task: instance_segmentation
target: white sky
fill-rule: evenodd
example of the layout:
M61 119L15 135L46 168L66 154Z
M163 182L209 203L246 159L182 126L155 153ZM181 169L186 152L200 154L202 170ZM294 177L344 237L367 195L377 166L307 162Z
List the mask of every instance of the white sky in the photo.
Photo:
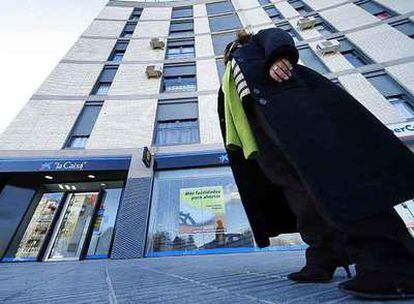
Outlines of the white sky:
M1 60L0 85L0 134L5 129L56 65L99 12L108 1L104 0L17 0L13 1L7 0L0 0L1 7L0 14L0 56Z

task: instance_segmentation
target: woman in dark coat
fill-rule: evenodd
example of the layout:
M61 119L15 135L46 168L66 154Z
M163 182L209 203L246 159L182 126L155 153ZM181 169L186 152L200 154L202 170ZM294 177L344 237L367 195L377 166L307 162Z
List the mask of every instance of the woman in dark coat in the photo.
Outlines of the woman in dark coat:
M231 62L232 69L243 106L259 148L258 156L254 159L245 159L241 151L227 149L231 165L256 241L260 247L268 246L268 237L292 231L294 221L303 239L309 246L306 252L307 264L301 271L288 275L290 279L301 282L325 282L331 279L337 266L346 266L353 259L356 264L356 277L339 285L342 291L359 296L373 298L401 298L414 296L414 247L412 238L393 207L414 197L414 156L395 135L348 93L310 68L297 64L299 54L290 35L281 29L273 28L261 31L255 35L242 35L226 47L225 62ZM225 140L224 96L220 89L218 104L222 133Z

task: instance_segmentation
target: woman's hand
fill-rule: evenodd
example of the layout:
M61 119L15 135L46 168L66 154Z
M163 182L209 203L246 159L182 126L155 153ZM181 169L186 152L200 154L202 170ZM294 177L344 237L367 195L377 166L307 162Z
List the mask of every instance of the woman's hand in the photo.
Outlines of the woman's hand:
M292 66L288 59L284 58L278 60L270 67L269 72L271 78L278 82L281 82L289 79L292 75L290 71L292 70Z

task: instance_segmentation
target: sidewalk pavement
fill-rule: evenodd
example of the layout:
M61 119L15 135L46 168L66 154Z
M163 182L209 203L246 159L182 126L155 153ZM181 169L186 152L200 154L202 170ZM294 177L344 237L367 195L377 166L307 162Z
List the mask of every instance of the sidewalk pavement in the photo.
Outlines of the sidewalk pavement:
M93 303L186 304L207 304L300 303L380 303L359 300L341 293L336 287L337 283L346 279L345 271L337 270L333 283L323 284L298 284L287 280L286 275L301 268L304 263L304 251L283 251L281 252L266 252L213 255L150 258L131 260L109 260L70 262L0 264L0 303ZM385 302L388 303L409 303L405 301Z

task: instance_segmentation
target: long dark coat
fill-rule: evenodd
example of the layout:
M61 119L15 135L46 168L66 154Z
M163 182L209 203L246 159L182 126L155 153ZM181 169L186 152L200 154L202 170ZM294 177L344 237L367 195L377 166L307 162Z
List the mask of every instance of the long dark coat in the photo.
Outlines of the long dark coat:
M234 53L234 58L238 63L260 111L272 139L287 156L300 175L304 184L316 201L319 212L332 221L350 222L369 217L387 210L400 203L414 198L414 155L397 137L363 106L347 92L310 68L297 64L299 54L290 35L281 29L272 28L261 31ZM238 151L228 151L236 182L256 239L262 240L291 229L294 218L285 204L276 202L284 202L280 189L270 185L254 161L246 161ZM291 78L286 82L278 83L271 79L268 72L270 65L278 59L286 56L294 65ZM225 132L222 92L220 93L218 109L223 136ZM266 241L261 241L260 245L266 246ZM284 227L278 227L280 220Z

